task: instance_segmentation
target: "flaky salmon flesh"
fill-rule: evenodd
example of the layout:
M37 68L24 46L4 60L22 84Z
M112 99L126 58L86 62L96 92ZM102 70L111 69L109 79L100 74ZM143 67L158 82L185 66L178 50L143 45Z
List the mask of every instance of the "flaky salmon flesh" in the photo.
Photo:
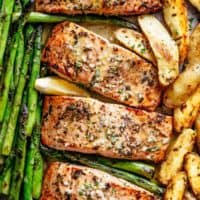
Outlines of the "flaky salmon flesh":
M148 112L116 104L105 103L91 98L59 96L46 96L44 100L41 140L44 145L59 150L64 150L92 154L97 154L107 157L134 160L148 160L157 163L164 159L167 148L169 144L172 132L172 117L153 112Z
M121 179L119 179L104 172L86 167L80 166L64 163L55 162L51 163L46 172L43 184L42 194L40 200L120 200L158 200L159 198L153 194L141 188Z
M56 26L48 40L43 51L42 60L51 70L60 76L65 78L73 82L81 84L100 94L123 104L152 111L157 107L160 102L161 90L158 79L158 73L156 68L152 65L132 52L110 42L98 35L74 23L64 22Z
M129 15L142 14L151 12L155 12L161 9L162 5L160 0L75 0L71 1L61 0L35 0L36 10L39 11L49 13L61 13L69 15L82 14L96 14L103 15L101 14L108 15Z

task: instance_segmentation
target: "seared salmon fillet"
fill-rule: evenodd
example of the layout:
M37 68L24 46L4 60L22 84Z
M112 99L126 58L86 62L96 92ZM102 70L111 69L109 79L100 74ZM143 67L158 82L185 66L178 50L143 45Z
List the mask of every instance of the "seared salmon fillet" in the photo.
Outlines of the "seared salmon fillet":
M130 15L141 14L158 11L162 6L161 1L159 0L75 0L71 1L61 0L35 0L36 10L38 11L50 13L63 13L68 15L81 14L91 14L118 15Z
M149 63L135 54L117 45L109 43L107 40L96 34L74 23L65 22L56 26L53 30L52 34L48 40L43 51L42 62L49 66L52 71L70 81L81 84L102 95L128 105L149 110L154 110L160 102L161 89L158 80L157 70Z
M81 166L57 162L53 162L55 163L51 163L46 172L43 184L42 194L40 200L90 200L124 200L155 200L159 198L153 194L143 189L124 180L117 178L99 170Z
M44 101L43 110L43 119L41 140L44 145L59 150L65 150L85 153L90 154L98 154L107 157L134 160L149 160L156 163L161 161L164 159L166 150L169 144L170 138L172 131L172 118L155 112L148 112L116 104L105 103L90 98L59 96L46 96Z

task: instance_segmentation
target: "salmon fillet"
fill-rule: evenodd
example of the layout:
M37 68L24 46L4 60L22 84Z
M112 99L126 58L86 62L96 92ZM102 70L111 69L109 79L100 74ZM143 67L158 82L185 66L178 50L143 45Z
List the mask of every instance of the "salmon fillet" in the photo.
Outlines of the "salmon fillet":
M68 15L81 14L91 14L118 15L130 15L141 14L158 11L160 8L161 10L162 5L160 0L86 0L75 0L71 1L59 0L36 0L36 10L38 11L50 13L63 13Z
M74 23L64 22L55 27L43 51L42 60L44 64L48 65L53 72L73 82L81 84L102 95L128 105L149 110L154 110L158 105L160 101L161 89L158 80L157 70L149 63L135 54L117 45L112 44L100 36Z
M159 198L153 194L139 187L121 179L119 179L106 173L99 170L94 169L86 167L80 166L64 163L55 162L51 163L46 172L43 184L42 194L40 200L90 200L124 200L155 200Z
M148 112L127 107L122 105L105 103L90 98L59 96L46 96L44 100L42 132L41 140L44 145L59 150L65 150L85 153L90 154L98 154L106 157L135 160L149 160L156 163L162 161L164 158L166 150L169 144L170 138L172 131L172 118L155 112Z

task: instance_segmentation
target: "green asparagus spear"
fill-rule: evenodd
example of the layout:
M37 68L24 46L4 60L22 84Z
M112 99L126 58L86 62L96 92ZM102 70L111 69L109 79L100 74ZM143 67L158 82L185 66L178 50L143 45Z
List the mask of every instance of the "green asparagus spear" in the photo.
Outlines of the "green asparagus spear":
M0 193L3 194L8 195L9 193L10 188L10 184L12 172L13 167L14 155L10 155L10 156L6 158L5 164L2 174L0 176Z
M44 164L43 159L39 151L37 151L35 155L34 162L34 172L33 174L32 195L34 199L39 199L39 198L41 194L42 185L43 177Z
M4 17L3 16L3 21L4 22L0 23L0 33L1 31L0 40L0 72L0 76L1 76L3 68L4 53L5 51L8 35L10 27L11 20L12 18L12 14L15 0L4 0L3 2L3 6L2 10Z
M0 11L2 7L2 0L0 0Z
M17 51L15 63L14 76L13 78L14 82L14 86L17 87L19 80L21 67L23 63L24 51L24 36L22 31L20 31L19 34L19 41Z
M34 46L33 65L29 83L28 86L28 107L29 113L25 128L26 134L27 136L31 136L32 131L35 123L36 116L36 112L38 97L38 93L35 89L34 85L36 80L39 76L40 72L40 65L41 49L42 31L42 27L40 26L38 26L37 30L35 43Z
M33 51L32 46L34 39L35 32L33 27L30 25L28 25L26 33L26 40L27 48L25 52L23 63L19 80L18 84L14 98L14 101L12 107L12 114L10 117L8 124L7 133L4 139L3 147L2 150L2 154L5 155L9 155L11 151L15 134L16 125L21 103L22 98L23 94L24 88L26 84L27 75L28 69L29 66L32 61L32 57Z
M2 122L4 116L7 103L9 95L9 91L11 83L11 81L14 69L14 64L17 50L19 39L19 31L15 33L11 46L13 48L11 49L7 64L5 65L6 69L4 77L3 89L2 94L0 97L0 106L1 110L0 115L0 122Z
M46 14L38 12L31 12L26 16L27 18L27 22L32 23L56 23L68 20L76 23L81 23L83 22L93 24L103 24L114 25L122 27L124 27L132 29L138 29L138 27L133 23L125 19L117 17L111 17L92 15L78 15L74 17L75 16L59 15L54 15ZM13 21L17 21L20 16L20 13L14 13L13 16Z
M95 160L88 156L79 154L77 153L72 153L60 151L53 150L45 147L43 146L41 146L41 150L43 154L47 157L56 159L63 160L71 161L77 163L78 163L94 168L104 171L113 175L119 178L125 179L126 180L145 189L158 195L162 195L164 192L164 188L161 187L153 182L128 172L122 171L118 169L112 168L105 165L99 163L95 161Z
M43 161L39 151L40 135L41 114L41 104L39 101L36 111L36 122L35 126L31 140L31 142L27 155L25 172L24 187L23 193L24 197L24 200L31 200L32 198L32 196L37 199L39 198L40 194L41 187L42 183L43 171Z
M96 159L98 163L100 163L109 166L113 168L115 168L123 170L130 172L132 172L136 174L140 175L149 179L152 179L155 172L155 167L151 165L140 162L134 161L126 161L114 160L101 157L97 157Z
M14 14L15 12L19 12L22 16L22 8L21 1L19 0L15 0L14 10Z
M12 174L12 178L10 191L9 198L11 200L19 200L20 198L21 185L23 180L24 175L24 171L26 154L27 139L25 133L25 123L27 119L28 113L26 102L27 102L27 93L25 90L22 102L19 124L19 128L18 133L16 139L16 143L15 152L16 156L13 170Z

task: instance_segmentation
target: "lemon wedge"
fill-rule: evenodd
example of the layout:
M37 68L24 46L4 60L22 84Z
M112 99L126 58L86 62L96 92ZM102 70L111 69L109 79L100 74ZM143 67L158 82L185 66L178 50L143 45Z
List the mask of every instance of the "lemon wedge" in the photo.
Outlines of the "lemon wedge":
M58 77L54 76L49 76L51 77L46 77L37 79L35 83L35 89L44 94L51 95L64 95L77 96L88 97L90 96L88 92L85 90L72 83L68 82L68 81Z

